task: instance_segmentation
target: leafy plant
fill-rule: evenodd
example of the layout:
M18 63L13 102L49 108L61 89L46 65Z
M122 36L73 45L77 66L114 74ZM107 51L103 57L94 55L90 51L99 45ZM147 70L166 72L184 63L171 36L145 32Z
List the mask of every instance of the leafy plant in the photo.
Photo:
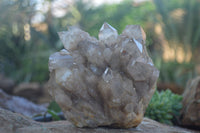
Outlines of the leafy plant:
M179 63L175 61L173 61L165 62L161 60L159 63L156 61L155 60L155 64L160 71L159 81L165 83L173 83L184 88L185 84L186 86L186 81L190 80L191 79L197 75L195 69L195 64L191 62L189 63Z
M58 104L54 101L53 101L49 104L47 112L48 113L53 117L51 118L55 121L56 120L61 120L61 119L58 114L59 113L61 112L61 109Z
M153 96L146 111L145 116L160 122L163 123L171 125L174 123L174 125L177 121L178 116L179 118L180 112L180 111L182 107L181 100L182 102L182 96L175 94L174 94L169 90L168 90L160 92L156 91Z
M36 121L44 122L55 121L59 120L63 120L65 119L60 107L59 106L55 101L51 101L46 112L43 114L39 114L35 115L32 119Z

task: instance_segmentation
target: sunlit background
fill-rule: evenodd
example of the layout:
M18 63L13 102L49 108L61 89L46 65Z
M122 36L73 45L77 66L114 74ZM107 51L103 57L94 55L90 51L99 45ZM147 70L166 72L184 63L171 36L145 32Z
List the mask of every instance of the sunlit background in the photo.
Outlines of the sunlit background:
M146 45L149 53L155 65L160 71L160 76L157 85L157 90L163 90L168 89L177 94L182 94L186 86L187 81L199 75L200 75L200 0L0 0L0 88L12 95L17 95L15 88L28 88L25 83L31 84L33 89L35 84L40 86L36 88L44 87L49 78L48 63L49 55L64 48L58 36L57 32L65 30L70 26L74 25L91 34L91 36L98 37L98 33L100 28L104 22L107 22L118 30L118 34L122 32L126 25L141 25L146 33L147 37ZM38 97L44 97L40 90L34 94L27 91L23 96L35 102L39 103L48 102L49 99L41 101ZM42 93L46 94L45 89Z
M154 62L161 72L160 75L159 83L170 83L175 84L183 88L187 80L200 73L199 63L200 59L199 53L200 47L200 8L199 0L156 0L152 1L148 0L84 0L78 0L0 0L0 43L1 47L0 52L0 72L6 76L14 79L17 83L22 82L31 82L33 81L44 82L48 80L48 58L50 54L57 50L63 48L57 34L58 31L67 30L67 26L75 25L88 32L93 36L97 37L98 32L103 22L107 22L116 28L120 32L124 29L126 25L135 24L141 25L144 29L147 35L147 45Z

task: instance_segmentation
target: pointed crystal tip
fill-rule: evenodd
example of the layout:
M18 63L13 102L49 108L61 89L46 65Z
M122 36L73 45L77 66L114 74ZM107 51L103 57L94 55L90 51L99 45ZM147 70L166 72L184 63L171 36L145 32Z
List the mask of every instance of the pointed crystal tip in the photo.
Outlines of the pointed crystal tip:
M113 77L112 70L110 68L106 68L106 70L104 72L102 77L104 81L108 83L112 78Z
M117 30L107 23L105 22L102 26L99 33L99 40L113 41L113 38L115 40L117 38L118 34Z
M141 53L143 52L143 47L141 43L139 42L134 38L133 39L136 45Z
M142 44L145 44L146 36L145 32L144 31L141 26L137 25L130 25L126 26L126 27L122 33L122 35L124 35L130 38L134 38L139 42Z
M118 32L117 31L117 30L109 24L105 22L104 23L101 28L100 31L100 32L106 29L110 29L110 30Z

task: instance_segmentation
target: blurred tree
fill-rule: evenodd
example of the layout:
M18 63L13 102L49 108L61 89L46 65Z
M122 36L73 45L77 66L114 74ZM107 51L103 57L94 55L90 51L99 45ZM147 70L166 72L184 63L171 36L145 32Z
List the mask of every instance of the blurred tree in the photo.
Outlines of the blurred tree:
M0 26L0 43L1 47L0 52L0 61L1 67L0 72L5 74L8 76L12 77L17 81L29 81L31 80L40 81L48 78L48 70L47 68L49 52L45 50L49 48L49 44L56 42L49 39L50 38L43 33L39 32L31 26L31 18L36 14L35 8L36 4L34 1L20 0L19 1L13 0L2 0L0 3L0 10L1 12L0 17L1 21ZM53 37L54 38L57 36Z
M191 52L193 53L191 61L199 62L200 58L197 58L197 55L199 55L200 45L200 24L199 26L200 20L200 1L198 0L154 0L155 5L157 10L161 17L159 20L162 25L163 30L165 34L166 39L168 40L171 47L175 49L175 56L177 56L178 52L177 53L178 49L179 46L183 48L184 50L184 54L187 56ZM186 57L184 61L186 61Z
M77 8L81 14L81 19L79 23L83 30L87 31L92 35L96 37L97 37L99 30L104 22L107 22L117 29L119 33L121 33L125 27L127 25L138 24L142 26L145 30L147 29L151 30L154 26L152 25L155 24L155 16L156 12L154 4L151 2L146 2L139 4L137 4L130 0L126 0L120 3L121 4L104 5L98 6L100 7L93 8L89 6L89 1L88 3L84 3L84 2L79 0L76 4ZM147 32L147 45L152 43L150 38L148 37L152 36Z
M198 74L195 70L195 65L199 64L200 60L199 54L200 48L200 24L199 26L200 20L200 1L198 0L160 0L154 0L155 5L158 13L157 19L162 28L162 32L164 33L164 37L167 43L163 42L163 52L166 52L169 56L173 57L173 60L168 61L161 59L157 59L161 57L154 58L155 61L160 70L160 82L172 83L172 82L184 88L188 80L196 76Z
M36 1L26 0L18 0L20 1L12 0L2 0L0 3L0 12L1 10L0 19L1 20L0 27L0 43L1 47L0 52L0 72L5 74L15 79L19 82L24 81L43 81L48 79L48 56L54 51L62 48L61 43L58 38L57 31L66 30L67 26L76 25L80 25L82 29L89 32L92 36L97 36L99 30L102 24L106 21L115 27L116 27L119 33L124 29L127 24L139 24L146 28L149 24L155 20L154 17L155 9L154 5L150 2L145 3L144 6L140 6L136 5L130 0L125 1L120 4L108 5L103 5L97 8L89 7L89 4L79 0L71 3L67 1L62 1L62 7L57 7L57 9L62 9L66 13L60 17L56 16L55 12L55 8L53 7L55 0L44 0L43 2L46 11L38 11ZM42 14L43 18L42 22L37 23L33 24L31 22L33 17L39 13ZM149 36L147 33L147 37Z
M28 1L23 0L17 1L12 0L6 1L7 0L4 0L0 1L0 10L1 12L0 16L1 20L0 27L0 43L1 47L0 51L1 71L7 74L12 75L14 71L12 70L15 70L16 78L20 77L21 75L20 71L24 71L25 70L20 70L20 67L22 67L21 60L24 60L25 58L23 55L29 51L30 51L31 47L29 39L30 39L30 27L29 22L30 24L30 19L32 15L35 4Z
M93 36L97 37L99 29L104 22L107 22L118 30L119 34L122 32L126 25L137 24L141 25L147 33L147 46L149 47L156 65L162 70L161 74L162 80L168 79L168 81L177 79L177 75L180 76L180 71L173 72L174 69L169 68L171 75L167 74L169 69L163 66L162 59L160 55L160 51L156 44L160 44L158 40L158 36L154 32L156 24L158 23L162 24L166 38L174 48L180 46L185 48L185 52L190 51L186 48L190 47L194 54L192 60L198 60L194 56L198 54L200 33L198 22L199 24L200 19L199 15L195 15L195 13L199 13L198 2L193 0L189 1L183 0L184 1L172 0L167 1L163 0L154 0L155 4L150 1L139 3L135 3L130 0L124 0L121 4L103 5L94 8L90 4L90 0L88 3L81 0L76 0L71 2L67 1L60 1L59 6L54 7L56 0L44 0L43 3L45 10L42 9L38 10L36 1L26 0L0 0L0 12L1 10L0 19L1 23L0 24L0 72L12 77L18 81L44 81L48 79L48 56L56 50L60 50L63 47L57 35L57 31L66 30L68 26L77 25L82 29L88 32ZM39 13L42 14L43 18L41 22L32 24L32 18ZM61 16L55 13L56 10L63 10L63 15ZM184 75L188 72L188 67L186 69L182 68ZM156 9L159 13L160 17L159 18ZM188 66L179 64L178 66ZM178 63L170 63L174 65ZM176 66L172 66L173 68L177 68Z

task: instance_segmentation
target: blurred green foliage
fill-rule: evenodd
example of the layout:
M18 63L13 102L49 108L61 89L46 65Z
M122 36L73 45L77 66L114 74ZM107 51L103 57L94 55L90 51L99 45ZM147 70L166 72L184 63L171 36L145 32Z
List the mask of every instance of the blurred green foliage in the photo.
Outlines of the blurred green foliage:
M102 24L106 21L115 27L116 27L119 33L124 29L127 24L141 24L145 29L145 25L149 29L149 23L154 23L155 9L154 4L150 2L145 3L144 6L134 6L131 1L125 1L120 4L107 5L103 5L96 8L87 8L88 3L84 3L81 1L76 1L74 5L69 5L67 14L62 17L57 18L52 14L52 10L51 6L54 1L50 1L46 0L49 4L47 12L42 12L44 19L42 23L47 25L47 29L44 31L37 30L37 28L32 25L31 21L34 16L42 11L36 11L37 3L33 1L22 0L18 1L12 0L4 0L0 2L0 8L1 12L0 17L0 43L1 47L0 52L0 73L4 73L5 75L14 79L18 82L25 82L36 81L40 82L48 80L48 59L49 55L55 51L59 50L63 47L60 42L58 38L57 32L61 30L66 30L66 26L78 25L84 30L89 32L93 36L97 36L99 30ZM154 44L149 34L147 34L148 44ZM30 36L30 40L25 39L27 32L29 32ZM25 26L29 25L28 31L25 30Z
M174 83L182 88L184 88L185 87L188 80L188 79L192 79L193 77L197 76L197 73L195 69L195 63L193 62L186 63L188 62L179 63L176 61L170 61L166 62L159 58L154 58L154 63L156 67L160 70L159 81L157 82Z
M55 101L51 101L48 107L48 110L51 110L57 113L61 112L61 108L59 106Z
M183 48L184 59L182 63L177 63L179 62L175 59L171 61L165 62L162 58L158 57L156 57L157 55L153 58L156 65L159 68L160 72L160 76L159 81L162 82L170 83L174 83L184 88L188 80L191 79L197 75L195 68L196 65L199 64L200 60L199 56L200 46L200 24L199 26L200 20L200 1L196 0L160 0L154 0L154 2L158 15L157 19L159 24L161 25L165 36L171 48L175 49L175 57L177 57L180 53L178 52L179 48ZM187 57L191 55L189 54L192 53L190 62L187 61Z
M0 19L1 20L0 27L0 73L4 73L7 76L11 77L19 82L26 81L42 81L48 79L48 71L47 67L48 61L48 57L50 53L53 49L50 45L54 45L55 41L51 41L48 36L50 33L47 35L43 33L37 31L35 28L31 27L31 19L35 12L35 8L36 4L30 1L24 0L14 1L16 0L2 0L0 3L0 12L1 10ZM29 31L30 33L31 40L25 40L25 37L29 37ZM54 40L58 40L57 36L54 32Z
M182 109L182 105L181 100L182 102L182 96L174 94L169 90L165 90L167 91L158 92L158 91L155 92L150 102L146 111L145 116L157 121L162 122L160 123L170 124L168 125L176 124L178 123L177 119L180 115L180 110Z
M159 19L163 29L165 36L172 48L176 49L179 45L180 46L184 49L184 53L187 55L190 51L189 50L191 49L193 54L192 55L192 61L197 61L197 60L196 56L199 55L200 45L199 47L200 41L200 24L199 26L200 20L200 1L198 0L154 0L155 5L158 12L161 18L162 19Z
M54 101L51 101L49 104L48 108L47 106L47 111L43 113L45 114L38 114L34 116L33 117L32 119L36 121L45 122L51 121L55 121L59 120L64 119L64 117L61 111L61 109L58 104Z
M117 29L119 33L121 33L125 27L127 25L134 24L138 24L142 26L142 27L146 29L147 27L155 22L155 18L156 12L154 4L151 2L147 2L140 6L138 5L134 5L133 1L127 0L120 4L104 5L100 6L96 8L92 8L86 9L88 8L82 8L85 7L85 3L81 2L82 1L77 2L77 8L80 12L82 17L79 23L83 30L87 31L92 35L96 37L97 37L100 28L104 22L107 22Z
M59 112L60 114L61 110L61 109L58 104L54 101L50 102L50 103L48 107L47 113L48 113L52 116L52 120L56 121L57 120L61 120L61 119L58 115Z
M196 0L181 0L183 1L175 0L160 0L148 1L141 3L135 3L131 0L125 0L119 4L103 5L96 7L91 6L90 1L88 3L80 0L76 0L73 2L62 8L67 11L66 14L60 17L53 15L53 4L56 0L43 0L46 9L42 9L38 10L38 4L36 1L26 0L0 0L0 7L0 72L14 79L18 82L29 82L34 81L43 82L48 80L48 58L50 54L61 49L63 47L58 37L57 32L63 30L67 30L67 26L76 25L88 32L93 36L97 37L99 29L104 22L107 22L117 29L120 34L126 25L137 24L141 25L144 29L147 35L147 40L146 44L155 64L160 70L160 82L173 82L179 85L184 86L187 80L195 76L196 72L194 71L196 63L200 60L199 55L200 45L200 14L200 2ZM163 61L162 54L162 46L158 36L155 32L155 28L156 24L160 24L162 26L164 34L171 47L175 49L180 46L180 47L184 48L184 54L188 54L190 49L192 53L192 58L190 62L177 63L176 60L169 62ZM32 18L38 14L42 14L43 19L38 26L46 25L46 30L38 30L32 23ZM30 39L26 40L27 34L30 34Z

